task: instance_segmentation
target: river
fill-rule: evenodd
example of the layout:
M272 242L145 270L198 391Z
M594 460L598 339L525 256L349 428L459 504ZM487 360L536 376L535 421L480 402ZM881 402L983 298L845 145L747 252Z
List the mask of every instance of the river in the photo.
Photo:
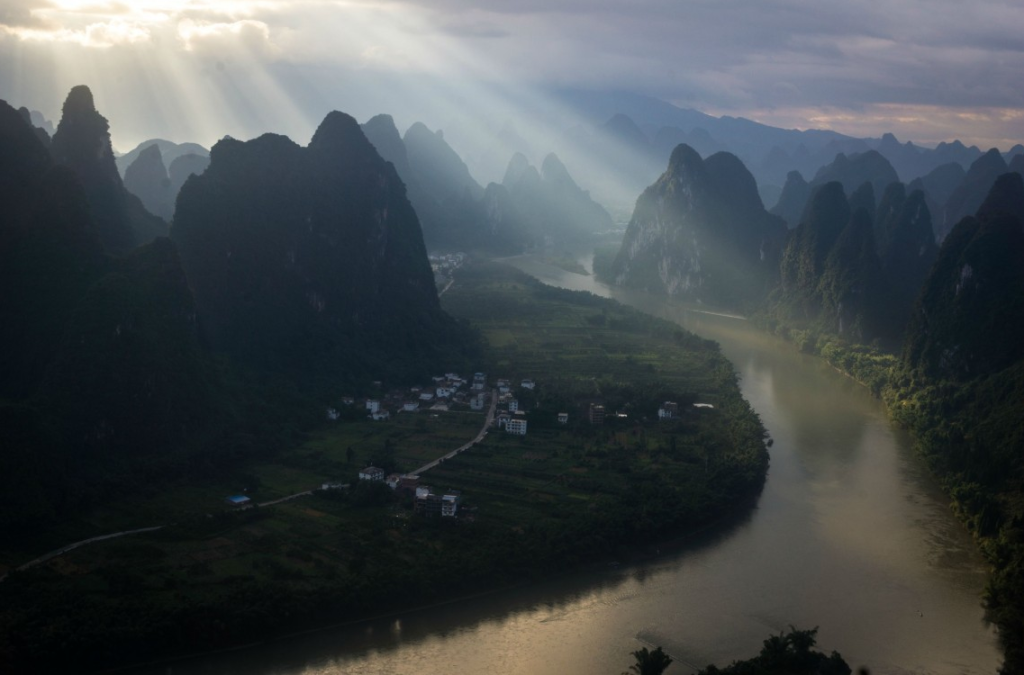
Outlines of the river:
M295 637L250 649L181 662L158 672L177 675L295 675L453 673L556 675L619 674L632 663L631 650L660 644L676 661L666 673L687 673L711 663L721 666L757 653L764 637L787 629L819 627L819 649L839 651L853 667L866 666L875 674L934 673L995 673L1001 660L994 628L985 622L980 599L988 571L967 533L955 520L933 478L912 451L908 437L888 424L882 404L851 380L737 318L686 310L646 296L613 291L588 276L568 273L528 257L510 261L547 283L610 297L674 321L701 336L717 340L740 374L742 390L772 436L770 478L754 511L642 564L596 570L531 586Z

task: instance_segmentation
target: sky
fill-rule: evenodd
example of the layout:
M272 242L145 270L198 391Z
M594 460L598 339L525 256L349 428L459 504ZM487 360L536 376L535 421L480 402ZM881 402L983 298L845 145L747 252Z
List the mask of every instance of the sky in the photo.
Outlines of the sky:
M248 139L268 130L307 142L318 122L332 109L344 110L362 121L379 112L392 113L401 131L418 119L433 127L496 129L511 122L520 133L561 118L544 93L558 87L636 92L715 115L740 116L779 127L830 129L858 137L879 137L885 131L926 146L952 140L1007 150L1024 139L1024 3L1019 0L635 0L410 0L405 2L345 0L0 0L0 99L41 111L56 124L61 103L72 85L85 84L92 88L98 108L110 121L115 148L124 152L152 136L209 145L225 135Z

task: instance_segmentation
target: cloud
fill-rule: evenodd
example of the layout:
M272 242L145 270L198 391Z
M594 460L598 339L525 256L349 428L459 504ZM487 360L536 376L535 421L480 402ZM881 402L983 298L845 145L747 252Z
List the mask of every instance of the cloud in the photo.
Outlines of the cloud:
M13 29L43 29L49 27L45 21L36 14L36 10L49 8L50 4L47 0L5 0L0 9L0 27L9 31Z
M279 54L281 50L271 41L270 28L265 22L249 19L231 22L208 22L185 19L177 23L177 35L186 51L212 57L220 57L240 46L250 55L271 58Z

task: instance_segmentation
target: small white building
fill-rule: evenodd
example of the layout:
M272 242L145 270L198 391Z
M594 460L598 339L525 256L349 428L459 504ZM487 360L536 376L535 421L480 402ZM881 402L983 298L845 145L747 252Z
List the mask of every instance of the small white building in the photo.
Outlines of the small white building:
M525 379L521 381L521 387L530 390L534 390L535 384L532 379Z
M518 418L511 418L506 422L505 429L507 433L517 435L526 435L527 431L527 419Z
M334 421L336 420L341 416L338 410L332 407L328 407L326 413L327 420Z
M430 392L424 392L419 394L419 401L429 402L434 400L434 394Z
M450 398L455 392L454 388L445 386L437 387L435 393L437 398Z
M390 411L381 409L371 413L369 417L374 421L385 421L390 419Z
M380 408L380 401L376 399L367 399L365 403L366 410L372 413L377 412Z
M482 410L484 407L484 394L479 394L470 398L470 408L473 410Z
M359 479L369 481L378 481L383 482L385 478L385 474L383 469L373 466L369 466L359 471Z
M416 412L419 408L419 401L408 401L403 404L402 410L405 412Z
M508 411L513 414L519 410L519 404L517 399L512 399L508 401Z

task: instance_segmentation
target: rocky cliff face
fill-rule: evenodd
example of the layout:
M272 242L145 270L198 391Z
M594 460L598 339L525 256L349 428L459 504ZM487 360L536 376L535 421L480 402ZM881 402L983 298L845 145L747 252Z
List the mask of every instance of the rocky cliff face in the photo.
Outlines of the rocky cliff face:
M452 337L452 321L441 312L418 221L394 166L383 160L351 117L335 111L325 118L307 147L301 147L285 137L268 134L248 142L224 139L212 149L210 165L202 175L191 178L180 192L172 237L179 247L206 335L214 347L259 367L338 376L374 371L377 377L423 367L437 346Z
M964 217L943 241L937 260L925 284L914 312L905 343L904 358L910 367L933 377L966 380L1000 370L1024 357L1024 341L1021 328L1024 324L1024 184L1019 173L1007 173L997 179L975 216Z
M723 307L742 308L757 302L772 285L778 268L779 252L786 233L783 221L764 210L753 178L736 156L721 152L704 160L688 145L680 145L673 151L667 171L640 196L613 268L615 283Z

